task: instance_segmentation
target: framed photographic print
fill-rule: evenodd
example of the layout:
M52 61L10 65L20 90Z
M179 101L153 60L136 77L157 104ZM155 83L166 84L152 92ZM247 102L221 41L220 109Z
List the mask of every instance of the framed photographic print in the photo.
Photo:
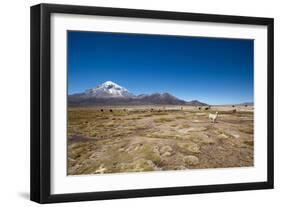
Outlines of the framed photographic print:
M41 4L31 7L31 200L42 203L94 200L216 192L273 188L273 19L269 18L234 16L157 11L46 4Z

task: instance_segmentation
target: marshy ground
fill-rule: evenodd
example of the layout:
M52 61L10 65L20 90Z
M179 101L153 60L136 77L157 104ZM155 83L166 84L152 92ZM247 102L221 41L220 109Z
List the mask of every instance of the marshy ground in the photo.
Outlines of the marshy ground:
M104 108L98 107L86 108L68 108L68 175L104 173L136 172L143 171L176 170L211 168L242 167L253 166L254 159L253 122L253 106L228 106L212 107L207 111L203 106L200 111L198 107L176 106L141 106L139 107L134 106L130 107L111 107ZM216 123L211 123L208 118L209 113L214 113L218 110L218 118ZM236 112L232 111L236 108Z

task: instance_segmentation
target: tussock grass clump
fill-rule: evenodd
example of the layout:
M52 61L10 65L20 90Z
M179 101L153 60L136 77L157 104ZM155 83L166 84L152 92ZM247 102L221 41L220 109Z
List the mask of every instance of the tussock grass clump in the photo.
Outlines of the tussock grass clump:
M191 133L188 139L189 140L201 146L201 145L210 144L214 144L215 142L214 138L211 137L206 134L206 132L194 132L192 133Z
M175 133L165 132L166 131L162 132L161 131L157 132L150 132L144 135L147 137L152 138L168 139L181 139L181 136Z
M150 113L148 114L143 114L142 117L150 117L154 115Z
M178 125L179 130L180 129L183 129L190 128L190 125L186 123L182 123L184 124Z
M250 146L253 146L254 145L254 141L252 140L245 140L244 143Z
M161 162L161 158L158 152L154 150L153 146L152 146L148 144L145 144L143 145L136 150L138 155L138 157L145 158L146 160L150 160L156 164L156 165L160 163Z
M187 142L183 143L178 143L178 145L180 149L181 152L188 153L200 153L200 146L197 144L193 142Z
M253 134L254 128L253 130L253 126L248 126L246 127L240 127L239 130L241 132L249 134Z
M154 119L154 122L157 123L161 123L170 122L176 119L168 117L160 117L162 118L158 118Z

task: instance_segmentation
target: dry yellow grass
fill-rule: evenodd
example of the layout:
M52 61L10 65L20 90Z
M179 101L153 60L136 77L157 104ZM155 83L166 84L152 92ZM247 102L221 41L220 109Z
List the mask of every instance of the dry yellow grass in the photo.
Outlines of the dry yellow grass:
M107 108L103 108L103 112L98 108L69 108L68 113L68 174L71 175L101 173L111 173L165 170L236 167L247 166L253 166L253 152L254 148L253 131L253 109L249 107L248 108L238 107L236 113L233 113L231 107L212 107L210 111L204 111L194 107L184 107L182 111L180 106L166 106L164 111L162 107L149 106L143 107L140 107L121 107L112 107L112 112ZM208 119L208 114L216 111L220 112L217 123L211 123ZM150 108L154 108L153 112Z

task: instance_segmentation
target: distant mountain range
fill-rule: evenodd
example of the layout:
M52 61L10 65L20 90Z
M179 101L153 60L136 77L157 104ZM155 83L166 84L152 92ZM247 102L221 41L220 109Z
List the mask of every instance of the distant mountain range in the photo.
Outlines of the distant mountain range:
M253 106L255 104L252 102L245 102L237 105L244 105Z
M254 102L244 102L242 103L225 104L218 104L212 106L254 106Z
M208 104L204 103L195 100L188 102L180 99L168 93L164 93L142 94L137 96L130 92L125 88L111 81L107 81L100 85L95 88L86 90L84 93L79 93L71 95L68 95L68 106L88 106L111 105L179 105L200 106L204 106Z

